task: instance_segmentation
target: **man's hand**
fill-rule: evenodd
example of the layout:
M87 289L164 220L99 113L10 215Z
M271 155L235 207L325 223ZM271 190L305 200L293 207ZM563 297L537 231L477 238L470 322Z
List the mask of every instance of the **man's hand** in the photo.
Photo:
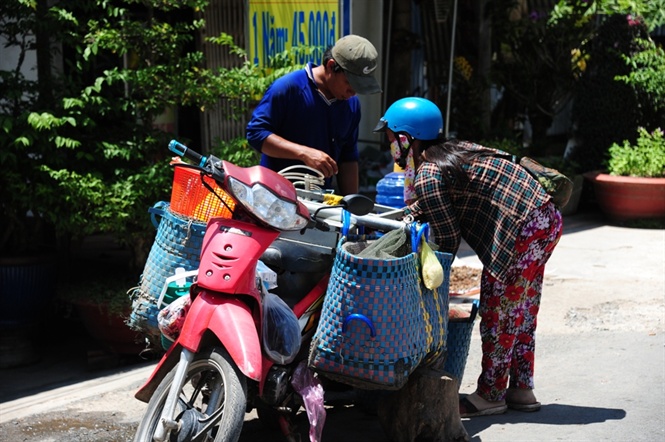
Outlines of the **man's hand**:
M327 154L319 150L307 147L303 147L303 151L300 158L306 165L320 171L326 178L330 178L338 173L338 167L336 162Z
M335 161L327 154L317 149L291 142L275 134L271 134L264 140L261 151L265 154L272 157L277 158L300 160L306 165L320 171L326 178L330 178L338 173L338 167Z

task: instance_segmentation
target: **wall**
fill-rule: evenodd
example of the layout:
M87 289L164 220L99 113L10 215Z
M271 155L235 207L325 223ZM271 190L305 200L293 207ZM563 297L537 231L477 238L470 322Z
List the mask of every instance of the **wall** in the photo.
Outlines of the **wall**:
M384 75L383 64L385 60L386 50L383 44L383 24L384 0L350 0L351 4L351 24L350 33L360 35L368 39L376 48L379 54L380 61L374 75L381 84L385 94L386 86L383 82ZM368 145L378 148L383 139L383 135L378 135L372 132L378 120L383 114L383 93L370 95L358 95L361 103L362 115L359 130L359 149L363 149Z

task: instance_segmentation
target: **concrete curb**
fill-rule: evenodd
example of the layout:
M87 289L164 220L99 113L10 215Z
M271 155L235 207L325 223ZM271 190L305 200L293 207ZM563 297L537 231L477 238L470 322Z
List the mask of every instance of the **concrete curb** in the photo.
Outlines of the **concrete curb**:
M154 363L132 369L61 387L0 404L0 424L62 408L82 400L126 388L133 384L144 382L154 369Z

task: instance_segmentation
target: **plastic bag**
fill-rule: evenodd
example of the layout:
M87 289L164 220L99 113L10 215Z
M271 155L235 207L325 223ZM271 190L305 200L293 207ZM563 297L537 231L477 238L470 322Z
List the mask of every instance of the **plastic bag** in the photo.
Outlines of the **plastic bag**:
M263 301L263 323L262 332L264 349L268 358L275 363L284 365L293 361L300 349L301 339L300 327L296 315L286 303L278 296L272 293L266 292Z
M277 276L276 272L269 268L266 264L259 260L258 259L256 270L256 275L261 281L266 292L277 287Z
M433 290L439 287L443 283L444 275L443 268L433 251L423 236L420 255L422 266L422 275L424 284L428 289Z
M324 405L324 390L318 378L314 377L312 371L307 368L304 360L295 369L291 382L294 388L302 398L310 424L309 437L311 442L320 442L326 417L326 411Z
M157 320L159 329L164 336L171 341L175 341L178 337L181 331L188 311L189 311L191 304L191 299L189 294L186 294L173 301L159 312Z

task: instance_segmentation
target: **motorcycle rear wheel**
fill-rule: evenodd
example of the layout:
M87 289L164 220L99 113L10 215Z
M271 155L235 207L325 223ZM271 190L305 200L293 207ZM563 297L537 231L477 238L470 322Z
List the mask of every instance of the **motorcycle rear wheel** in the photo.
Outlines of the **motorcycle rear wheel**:
M235 442L239 439L245 416L247 396L246 380L226 351L220 348L214 348L197 355L189 366L184 385L180 393L176 411L176 418L180 425L175 435L172 431L166 440L171 441L190 441L201 427L201 420L212 415L215 411L223 409L215 424L206 433L206 437L201 440L208 442ZM152 442L157 425L176 370L174 367L164 378L151 398L145 413L135 435L134 442Z

